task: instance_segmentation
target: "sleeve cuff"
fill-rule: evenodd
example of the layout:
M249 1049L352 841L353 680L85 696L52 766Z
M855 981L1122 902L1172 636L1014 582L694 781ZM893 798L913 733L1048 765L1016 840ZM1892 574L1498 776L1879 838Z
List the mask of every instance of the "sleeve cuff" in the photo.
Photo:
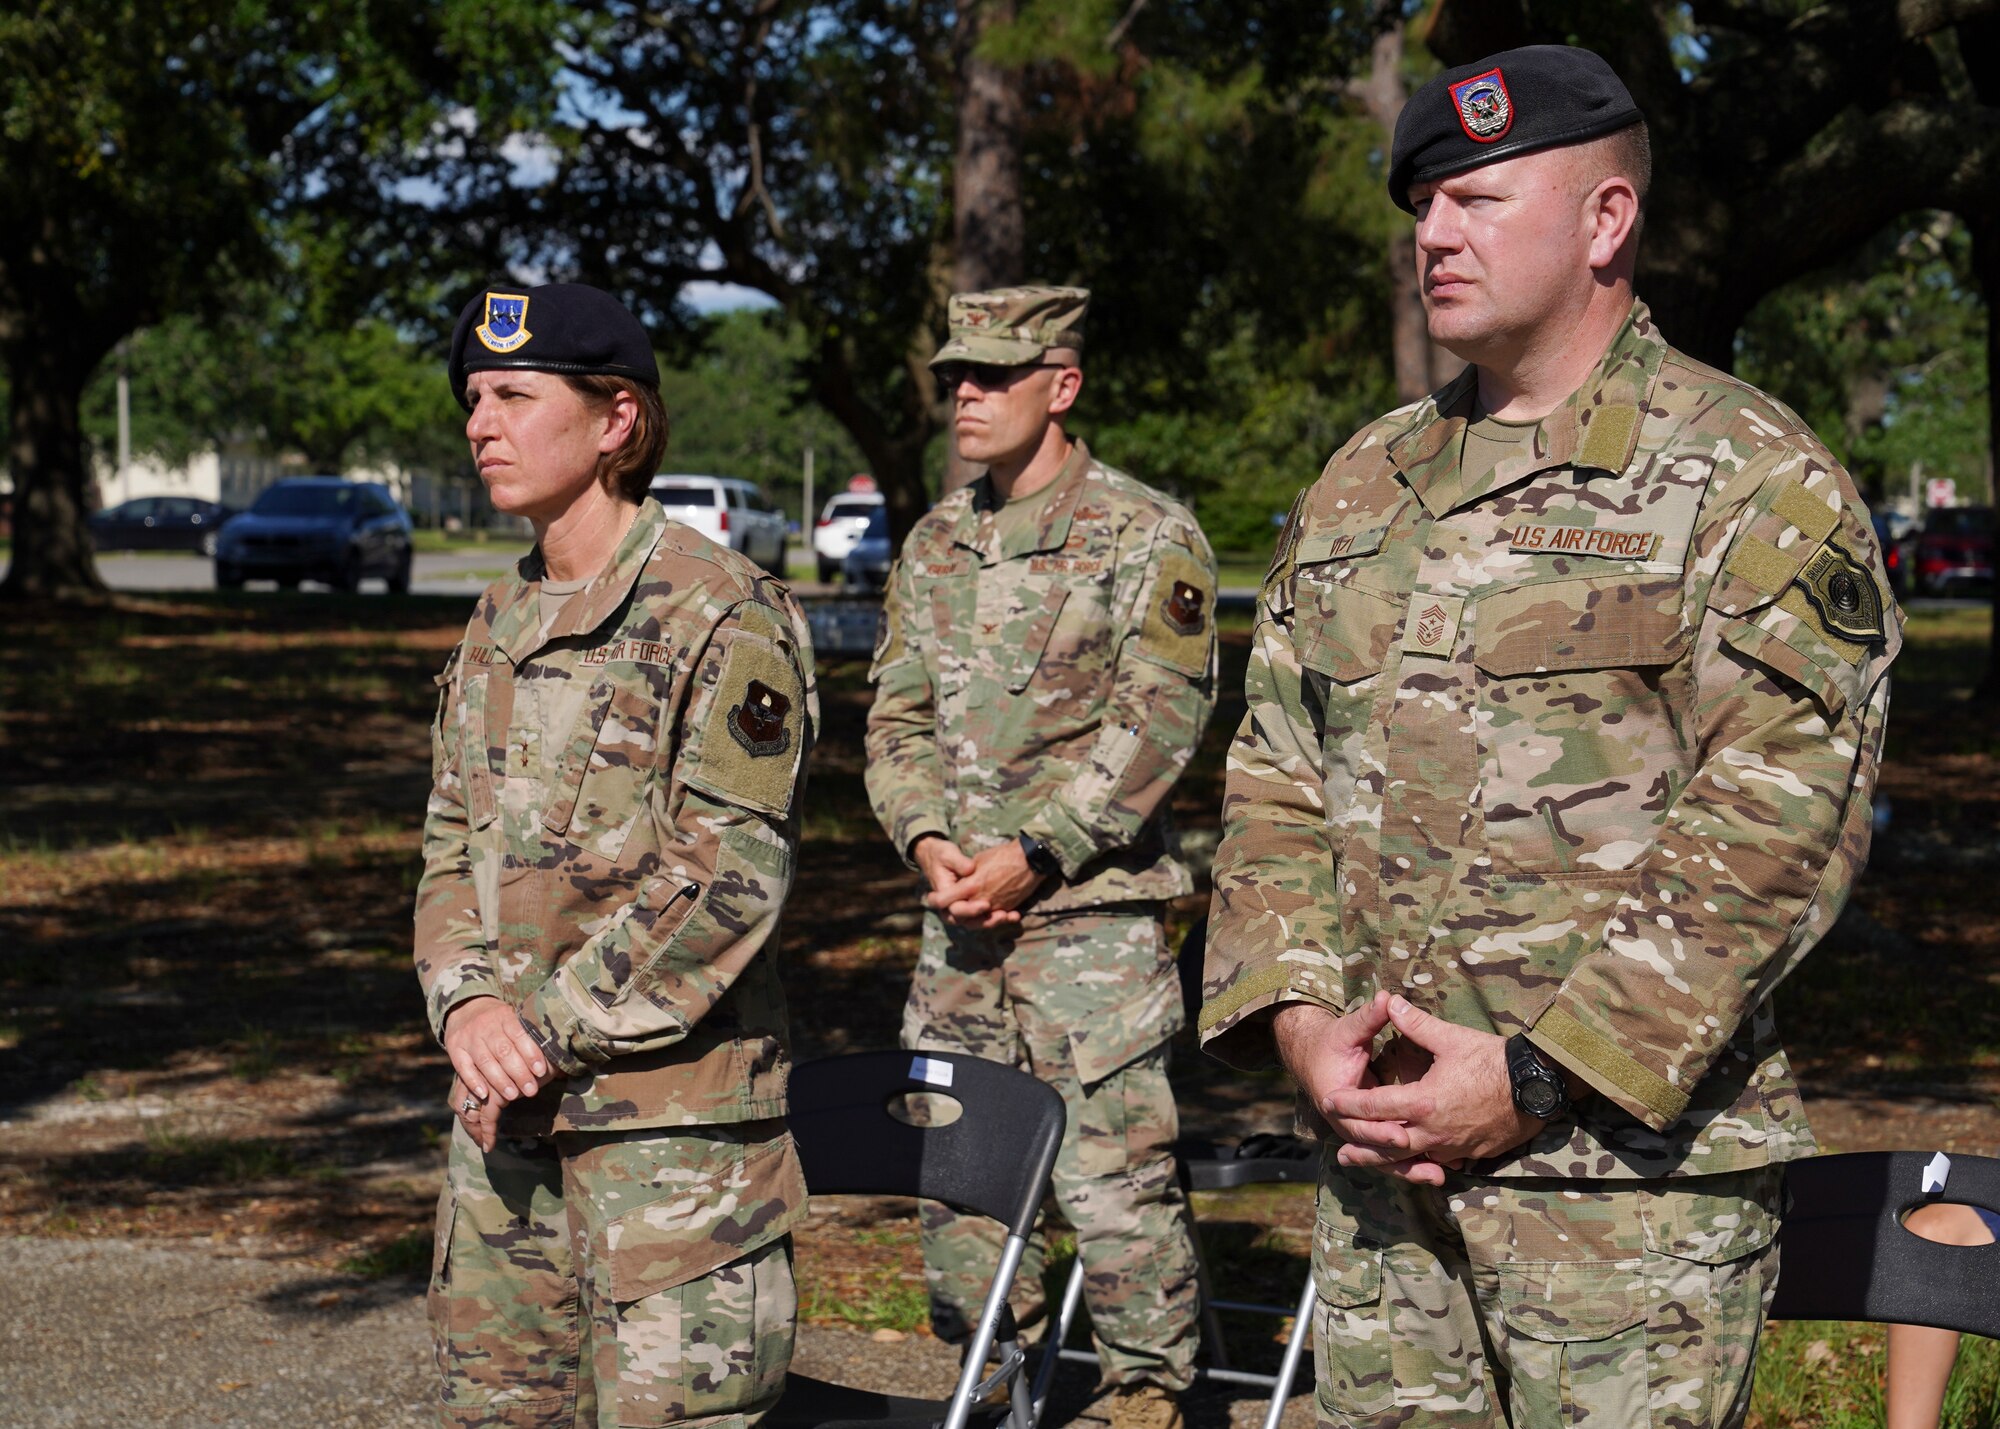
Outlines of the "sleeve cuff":
M914 858L914 850L917 840L928 835L935 835L949 839L950 835L942 820L932 814L925 813L914 815L900 823L896 837L896 844L899 855L906 866L921 873L921 868Z
M1108 850L1101 848L1094 836L1058 805L1053 802L1046 804L1022 825L1021 831L1045 844L1057 858L1065 879L1074 881L1086 865Z
M1313 990L1292 985L1290 969L1281 965L1268 968L1239 981L1214 998L1204 1002L1197 1023L1199 1041L1206 1053L1239 1070L1254 1070L1274 1065L1278 1061L1271 1023L1277 1009L1295 1002L1310 1002L1339 1017L1345 1010L1336 1000L1329 1000Z
M468 964L462 971L461 979L450 993L441 996L434 991L428 1005L429 1020L433 1037L441 1048L444 1043L444 1029L450 1014L458 1006L483 996L505 1000L504 990L481 958L474 964Z
M583 1039L577 1035L583 1028L582 1020L562 991L563 974L560 970L531 995L519 1010L519 1018L525 1030L541 1049L552 1067L568 1077L585 1071L589 1063L574 1050Z
M1691 1095L1640 1063L1609 1037L1592 1028L1559 1005L1550 1006L1526 1034L1530 1042L1568 1070L1574 1072L1600 1094L1657 1132L1663 1131L1685 1112Z

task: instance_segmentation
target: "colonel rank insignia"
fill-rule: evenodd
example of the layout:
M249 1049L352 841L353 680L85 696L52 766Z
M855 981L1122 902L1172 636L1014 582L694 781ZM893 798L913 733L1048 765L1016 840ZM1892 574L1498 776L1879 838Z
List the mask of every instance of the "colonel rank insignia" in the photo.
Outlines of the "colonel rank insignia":
M754 759L782 754L790 747L791 733L784 722L791 706L790 699L759 680L750 680L743 701L730 711L728 726L730 735Z
M1880 591L1869 569L1830 540L1809 560L1799 580L1808 598L1831 633L1859 644L1871 644L1885 639L1884 608Z
M1163 602L1161 612L1163 620L1175 632L1184 636L1199 635L1205 627L1205 592L1186 581L1174 580L1170 592Z
M489 292L486 296L486 320L474 330L483 345L495 352L510 352L527 343L532 336L525 325L529 296Z

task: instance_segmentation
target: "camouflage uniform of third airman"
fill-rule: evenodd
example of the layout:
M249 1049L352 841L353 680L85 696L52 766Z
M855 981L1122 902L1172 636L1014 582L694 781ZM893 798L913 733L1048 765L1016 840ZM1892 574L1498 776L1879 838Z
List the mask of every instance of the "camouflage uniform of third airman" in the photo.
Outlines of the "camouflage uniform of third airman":
M1521 454L1481 470L1460 462L1476 374L1361 431L1296 505L1260 598L1243 725L1230 751L1201 1026L1209 1050L1243 1066L1270 1059L1269 1011L1295 999L1342 1011L1386 987L1453 1023L1528 1038L1593 1091L1534 1140L1431 1191L1325 1162L1314 1252L1322 1417L1357 1424L1704 1426L1742 1418L1762 1309L1775 1282L1781 1163L1815 1149L1772 1017L1769 993L1833 923L1863 863L1900 617L1888 597L1868 517L1847 475L1796 417L1762 394L1669 349L1638 304L1593 378L1533 430Z
M795 1308L788 1232L806 1207L799 1157L785 1128L786 1014L772 944L795 866L801 789L817 717L808 633L788 593L745 560L673 522L649 499L605 570L560 606L541 601L539 552L488 590L443 675L416 921L415 957L433 1029L472 997L504 998L541 1046L554 1073L547 1091L503 1114L498 1148L486 1154L458 1126L438 1218L430 1307L440 1379L439 1423L456 1426L748 1424L776 1402L790 1358Z
M988 477L948 497L913 530L889 581L867 738L867 784L878 818L904 856L924 833L947 835L970 855L1028 833L1052 849L1063 871L1024 906L1018 934L966 932L929 913L902 1033L906 1047L964 1051L1028 1069L1063 1093L1070 1119L1054 1175L1057 1198L1077 1233L1092 1321L1107 1382L1179 1389L1190 1383L1196 1341L1196 1265L1170 1147L1177 1128L1164 1045L1184 1020L1161 904L1191 890L1166 802L1212 711L1214 558L1189 511L1096 459L1079 442L1029 523L1001 521ZM999 1227L927 1205L925 1252L939 1334L961 1337L999 1258ZM1048 289L955 297L952 334L970 360L1021 361L982 344L1008 341L1019 293L1048 298ZM1039 1309L1039 1278L1029 1264L1017 1308L1031 1318Z

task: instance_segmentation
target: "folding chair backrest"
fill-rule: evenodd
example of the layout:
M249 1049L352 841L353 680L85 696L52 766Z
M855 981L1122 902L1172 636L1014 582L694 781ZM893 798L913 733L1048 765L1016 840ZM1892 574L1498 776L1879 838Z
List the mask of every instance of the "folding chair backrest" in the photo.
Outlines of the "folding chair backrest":
M1940 1200L2000 1211L2000 1160L1952 1154L1943 1192L1926 1195L1922 1178L1932 1152L1882 1152L1823 1156L1788 1163L1785 1177L1791 1202L1782 1231L1779 1285L1771 1313L1774 1318L1911 1323L2000 1337L2000 1244L1961 1247L1930 1242L1902 1227L1900 1218L1911 1209Z
M904 1195L936 1200L1001 1221L1017 1234L1028 1234L1044 1195L1066 1120L1061 1096L1036 1078L1008 1067L961 1054L899 1051L851 1054L801 1064L792 1071L789 1084L790 1124L812 1193ZM920 1093L947 1096L958 1102L962 1113L950 1125L917 1127L900 1120L890 1109L905 1096Z

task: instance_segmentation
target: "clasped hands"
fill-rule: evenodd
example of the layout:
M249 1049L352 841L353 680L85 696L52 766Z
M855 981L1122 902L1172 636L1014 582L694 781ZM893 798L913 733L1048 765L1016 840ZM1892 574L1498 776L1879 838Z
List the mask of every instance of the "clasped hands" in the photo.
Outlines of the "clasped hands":
M1370 1001L1339 1017L1317 1004L1293 1003L1279 1008L1271 1025L1281 1059L1343 1144L1336 1155L1342 1166L1378 1170L1419 1185L1442 1186L1446 1173L1511 1150L1534 1138L1546 1123L1514 1107L1502 1036L1454 1024L1415 1007L1402 997L1381 991ZM1371 1059L1370 1047L1383 1028L1392 1026L1397 1034L1382 1054Z
M950 839L934 834L919 837L912 854L931 889L923 901L950 922L966 929L993 931L1021 923L1019 909L1041 885L1044 876L1031 869L1017 840L1008 840L970 857Z
M511 1006L499 998L482 995L453 1007L445 1022L443 1042L456 1074L450 1091L452 1109L481 1150L490 1153L497 1144L500 1113L508 1101L533 1096L550 1074L546 1058ZM465 1108L468 1100L476 1104L471 1112Z

